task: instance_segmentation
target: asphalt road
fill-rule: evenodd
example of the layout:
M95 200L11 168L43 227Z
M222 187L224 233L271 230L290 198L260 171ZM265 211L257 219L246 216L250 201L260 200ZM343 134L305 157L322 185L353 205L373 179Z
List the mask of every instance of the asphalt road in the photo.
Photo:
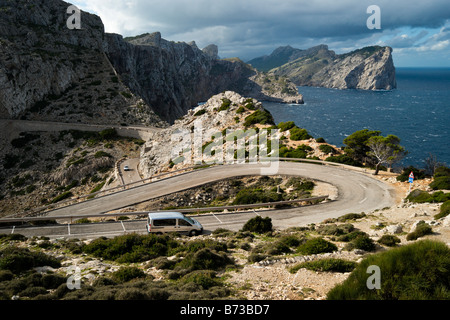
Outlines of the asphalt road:
M328 218L334 218L350 213L370 212L374 210L392 206L395 202L395 192L393 188L382 182L366 174L336 167L305 163L281 162L277 174L286 175L293 175L318 180L334 185L338 190L338 197L334 201L323 203L318 205L271 211L263 210L256 212L252 211L245 213L211 214L202 215L198 217L207 232L220 228L225 228L231 230L239 230L247 220L259 214L263 217L270 217L275 228L281 229L321 222ZM48 217L103 213L137 204L154 198L230 177L249 175L259 175L262 166L255 164L239 164L219 166L194 171L161 180L150 184L140 185L133 188L52 211ZM73 225L60 225L53 227L38 227L0 229L0 233L7 233L14 232L26 235L46 235L52 237L95 237L103 235L108 236L122 234L128 232L145 232L145 220L139 221L112 222L97 224Z

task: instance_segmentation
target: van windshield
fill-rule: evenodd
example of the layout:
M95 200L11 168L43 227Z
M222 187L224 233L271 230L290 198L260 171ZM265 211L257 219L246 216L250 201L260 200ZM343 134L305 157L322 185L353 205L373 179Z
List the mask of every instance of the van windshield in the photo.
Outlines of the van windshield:
M189 217L185 216L184 215L185 220L192 224L193 226L195 223L195 221Z

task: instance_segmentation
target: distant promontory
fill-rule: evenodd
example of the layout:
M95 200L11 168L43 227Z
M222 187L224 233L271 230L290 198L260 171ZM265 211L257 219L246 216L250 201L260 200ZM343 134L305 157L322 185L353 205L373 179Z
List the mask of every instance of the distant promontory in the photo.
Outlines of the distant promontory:
M333 51L328 49L328 45L320 45L305 50L297 49L290 46L279 47L269 55L253 59L247 62L257 69L274 75L286 77L299 86L311 86L344 89L385 90L390 90L396 88L396 82L395 69L392 56L392 48L388 47L372 46L361 48L345 54L337 54Z

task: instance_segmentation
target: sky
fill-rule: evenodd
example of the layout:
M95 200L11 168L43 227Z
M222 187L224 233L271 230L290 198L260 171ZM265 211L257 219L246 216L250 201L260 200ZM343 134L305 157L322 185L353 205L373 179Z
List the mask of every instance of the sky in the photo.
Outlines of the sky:
M238 57L245 61L264 55L269 55L276 47L289 45L295 48L304 49L321 44L326 44L337 53L343 53L370 45L392 46L394 63L398 67L450 67L450 5L449 0L311 0L146 0L66 0L82 10L99 15L104 23L106 32L122 34L124 37L159 31L164 39L171 41L195 42L200 49L212 43L218 45L220 58ZM368 28L368 19L371 25L378 21L379 28ZM372 5L379 7L379 13L368 9Z

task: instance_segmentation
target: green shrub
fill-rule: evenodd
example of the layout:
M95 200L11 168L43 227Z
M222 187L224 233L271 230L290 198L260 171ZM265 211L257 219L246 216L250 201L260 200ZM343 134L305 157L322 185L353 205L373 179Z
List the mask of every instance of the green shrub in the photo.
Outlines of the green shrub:
M449 281L450 277L450 249L444 243L426 240L416 242L412 244L395 248L369 256L362 261L344 282L338 285L328 292L327 299L332 300L425 300L446 300L450 299ZM371 265L379 266L381 273L381 289L372 290L367 288L367 280L370 275L366 272Z
M345 242L349 242L355 239L359 236L368 236L365 232L358 230L354 230L346 234L340 235L337 239L337 241Z
M198 111L193 115L196 116L200 116L206 113L207 112L206 109L202 109Z
M111 158L112 156L112 155L104 151L99 151L95 153L94 158L108 157Z
M417 203L433 203L444 202L448 200L450 200L450 193L445 193L442 191L437 191L431 194L425 191L415 189L406 198L406 200Z
M136 267L121 267L121 268L112 274L113 281L114 280L118 282L127 282L134 279L138 278L142 278L145 277L145 273L140 269Z
M18 138L16 138L11 141L11 145L16 148L21 148L27 145L28 143L37 139L41 137L37 134L25 133L20 133L20 137Z
M14 274L9 270L0 270L0 282L6 281L10 281L11 280L14 278Z
M445 166L440 166L435 170L434 174L434 178L436 178L446 176L450 176L450 168Z
M23 297L27 297L32 298L42 294L46 294L48 290L42 287L29 287L19 293L19 296Z
M361 219L367 216L363 213L357 214L359 213L350 213L339 217L337 220L337 221L341 222L345 222L350 220L354 220Z
M270 217L263 218L259 216L256 217L251 219L246 222L242 229L242 231L246 231L258 233L264 233L272 231L273 226L272 225L272 221Z
M383 235L378 241L380 244L391 247L395 246L402 241L396 236L392 235Z
M437 219L445 217L450 214L450 200L446 200L441 206L440 209L440 213L434 216L435 219Z
M375 242L367 235L365 234L359 234L348 243L345 247L346 250L360 249L361 250L368 251L370 252L375 250L376 248Z
M270 112L264 109L265 110L257 110L253 113L245 118L244 126L246 127L250 127L252 125L257 124L261 124L266 125L264 124L271 125L275 125L273 117L270 113Z
M127 92L123 91L119 93L124 97L129 99L132 98L132 94L131 94Z
M298 252L304 255L308 255L333 252L337 250L337 246L330 242L318 237L319 238L313 238L308 240L297 248Z
M356 262L339 259L327 258L328 259L323 259L312 261L310 261L298 264L288 270L292 273L296 273L299 269L304 268L314 271L327 272L339 272L344 273L353 271L356 268L357 264Z
M326 143L325 139L322 137L320 137L316 139L316 142L321 143Z
M304 180L300 178L292 177L288 179L288 180L286 183L286 187L294 187L292 188L296 191L310 191L314 189L315 185L316 184L312 181L308 180Z
M244 107L242 106L240 106L236 111L237 114L240 114L245 112L246 111Z
M407 234L406 239L409 241L415 240L419 238L432 233L432 228L428 224L423 221L420 221L416 226L415 230Z
M295 127L295 123L293 121L290 121L286 122L281 122L277 125L278 129L280 129L281 132L283 132L287 130L289 130Z
M223 252L217 252L208 248L204 248L196 252L189 253L181 262L177 263L176 268L180 269L179 268L193 271L194 270L219 270L224 268L228 265L232 265L233 261Z
M337 156L331 156L325 159L325 161L339 163L349 165L351 166L362 167L362 163L345 154Z
M116 300L126 301L135 300L148 300L149 298L148 294L144 291L141 289L132 287L130 288L125 288L117 291L114 296Z
M432 190L450 190L450 176L439 176L434 178L433 182L429 185Z
M214 271L208 270L196 270L184 276L179 280L185 284L189 283L193 283L201 287L202 289L207 290L215 286L219 286L222 285L221 281L216 277L216 273Z
M59 268L61 265L57 259L40 252L33 252L25 248L15 247L8 247L0 251L0 270L9 270L12 272L17 274L21 272L26 271L32 268L42 266L50 266L54 268Z
M168 236L159 236L152 234L145 235L129 234L110 239L103 237L96 239L82 248L83 252L90 254L96 257L119 262L124 263L142 262L156 258L160 256L166 256L178 247L178 243Z
M234 205L250 204L263 203L274 202L283 200L283 195L279 193L270 191L266 191L256 188L258 189L245 189L241 190L237 193L235 198L232 203Z
M332 146L324 144L319 146L319 150L326 154L332 153L334 154L336 152L334 148Z
M290 139L296 141L302 140L306 140L312 138L308 133L306 129L298 128L299 127L295 127L290 129Z
M98 133L101 139L105 140L109 140L117 138L118 136L117 132L115 128L108 128L103 130Z
M226 98L223 98L222 101L222 103L218 110L219 112L222 111L226 110L230 108L232 102L230 102L232 101Z
M279 152L279 156L282 158L290 158L305 159L307 156L308 155L306 151L299 148L294 149L292 148L288 148L285 146L280 146Z
M337 224L324 224L326 225L321 225L317 228L317 232L322 235L330 235L339 236L345 234L347 234L353 231L354 231L354 226L351 224L335 225Z

